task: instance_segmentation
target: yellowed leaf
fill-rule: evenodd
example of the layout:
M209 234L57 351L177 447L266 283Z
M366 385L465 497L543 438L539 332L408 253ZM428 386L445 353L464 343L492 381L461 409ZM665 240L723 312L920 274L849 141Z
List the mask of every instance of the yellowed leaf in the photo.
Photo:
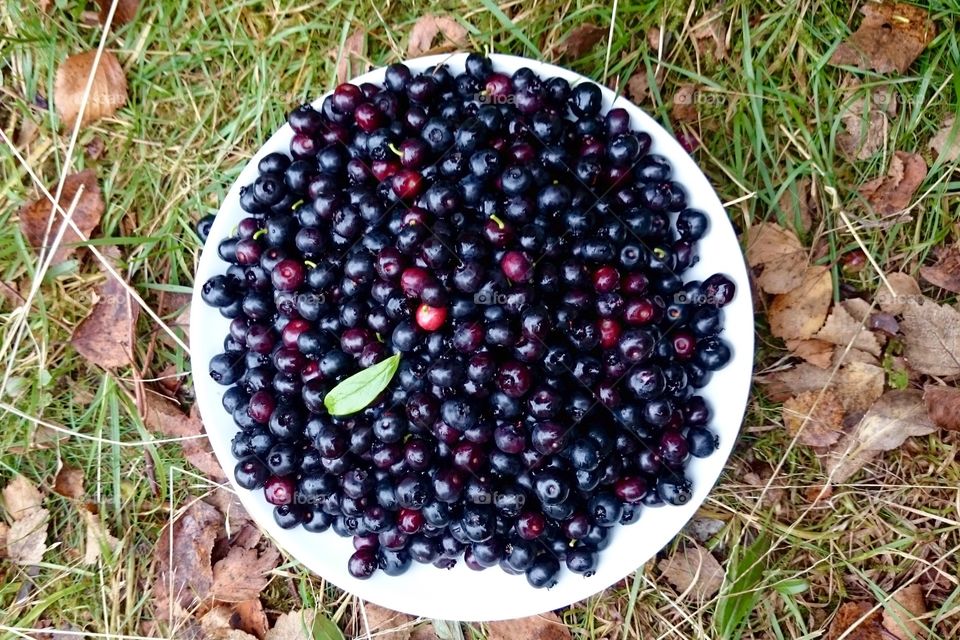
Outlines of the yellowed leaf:
M29 479L17 473L2 491L4 506L9 516L15 520L27 518L34 512L40 510L42 504L43 496L39 489Z
M104 117L112 116L127 100L127 82L119 62L115 55L109 51L103 51L96 69L88 99L82 115L81 125L87 124ZM67 57L57 70L54 91L54 104L60 117L68 128L72 128L80 113L87 81L96 61L96 51L88 51Z
M850 346L877 356L881 354L881 346L876 337L849 313L843 305L835 305L824 325L816 334L814 338L845 348Z
M41 508L36 508L31 510L24 516L14 521L8 530L6 538L7 554L12 563L24 566L33 566L40 563L47 548L46 544L49 516L48 510Z
M809 251L803 247L795 233L775 223L761 222L751 227L748 233L746 254L749 265L757 271L757 284L767 293L784 294L789 292L802 284L809 261Z
M821 392L815 391L803 392L785 401L782 410L784 424L791 436L796 436L798 441L806 445L816 447L827 447L837 442L842 434L842 424L845 412L844 407L834 392L830 389Z
M832 299L833 289L831 274L827 267L813 266L807 268L803 280L799 286L786 293L775 296L768 310L768 317L772 334L783 339L806 339L814 337L823 325Z

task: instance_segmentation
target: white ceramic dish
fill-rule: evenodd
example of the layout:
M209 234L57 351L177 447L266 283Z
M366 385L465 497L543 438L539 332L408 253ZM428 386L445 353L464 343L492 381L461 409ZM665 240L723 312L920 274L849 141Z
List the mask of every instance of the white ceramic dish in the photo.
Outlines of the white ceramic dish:
M563 570L558 584L548 591L530 588L523 576L511 576L496 568L477 573L460 564L450 571L416 564L401 577L389 577L379 572L367 580L354 579L346 570L346 560L352 552L351 542L329 531L317 535L301 529L283 530L274 523L272 508L259 493L235 487L241 501L254 519L284 550L314 572L343 589L385 607L425 617L474 621L516 618L556 609L593 595L631 573L665 546L693 515L715 483L737 439L748 395L754 354L753 312L745 264L735 233L710 183L675 139L640 109L603 87L604 111L614 106L627 108L635 126L653 137L652 151L671 160L676 178L687 188L690 206L708 213L711 229L699 244L700 262L684 274L685 279L701 279L717 271L726 273L737 284L737 296L724 310L724 339L732 346L733 359L702 391L713 409L712 427L720 436L720 449L707 459L691 459L686 471L694 486L693 499L682 507L645 508L637 524L615 528L610 546L601 553L597 574L587 579ZM285 123L257 152L230 189L218 213L198 265L192 303L190 341L197 402L214 451L232 482L234 463L229 443L237 428L220 404L225 388L215 383L208 374L208 361L219 352L230 322L200 300L199 286L212 276L224 272L227 265L217 255L216 246L246 214L239 208L239 189L256 178L258 159L273 151L287 152L292 130ZM492 55L495 69L509 73L527 65L542 77L559 76L576 83L586 78L566 69L514 56ZM465 54L426 57L405 62L416 73L443 62L456 72L463 70ZM354 82L383 83L383 67L355 78Z

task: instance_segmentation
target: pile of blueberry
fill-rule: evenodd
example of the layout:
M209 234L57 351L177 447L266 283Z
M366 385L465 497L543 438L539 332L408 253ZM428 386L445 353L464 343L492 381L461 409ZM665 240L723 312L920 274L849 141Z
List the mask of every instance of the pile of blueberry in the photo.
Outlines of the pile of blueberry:
M643 509L689 501L692 488L683 471L690 456L705 457L717 448L709 407L697 392L732 356L721 337L722 307L734 297L734 284L723 274L686 282L681 274L697 260L696 244L709 228L705 213L691 208L666 159L650 152L651 136L634 128L625 109L602 110L601 88L592 83L540 77L526 67L504 75L484 56L471 53L461 74L441 65L417 75L402 63L388 66L383 86L342 84L315 109L305 104L288 115L294 134L287 153L271 153L260 160L257 180L241 189L240 205L248 215L217 248L228 269L203 284L202 298L232 320L223 352L210 361L210 375L228 388L222 402L239 428L232 442L238 485L263 492L281 527L351 536L356 550L347 563L351 575L401 574L413 561L451 568L460 557L473 570L497 566L539 588L554 585L561 567L590 576L616 525L635 523ZM331 415L323 400L338 383L399 353L399 365L384 389L354 414Z

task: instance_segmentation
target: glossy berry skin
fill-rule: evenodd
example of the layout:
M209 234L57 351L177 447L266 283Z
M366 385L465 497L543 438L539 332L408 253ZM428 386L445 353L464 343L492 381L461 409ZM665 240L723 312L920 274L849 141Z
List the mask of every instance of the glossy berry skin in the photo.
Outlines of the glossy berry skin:
M352 577L363 580L368 579L372 576L379 566L379 560L377 552L375 550L367 548L358 550L349 558L347 566L349 572Z
M442 307L432 307L426 304L422 304L417 309L416 316L416 320L419 327L426 331L435 331L441 328L447 319L447 309Z

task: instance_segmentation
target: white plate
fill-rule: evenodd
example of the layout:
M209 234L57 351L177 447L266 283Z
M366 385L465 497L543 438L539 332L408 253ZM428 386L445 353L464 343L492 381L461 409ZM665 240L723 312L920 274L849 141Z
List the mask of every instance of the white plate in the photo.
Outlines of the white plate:
M737 285L736 297L724 310L724 338L733 349L733 359L702 391L713 411L712 429L719 434L720 448L710 458L691 460L686 471L694 486L692 501L681 507L646 508L635 525L614 528L611 545L601 553L597 573L588 579L563 570L557 585L548 590L530 588L523 576L511 576L496 568L474 573L460 562L450 571L415 564L403 576L389 577L380 572L367 580L354 579L346 570L346 560L352 552L351 540L338 537L332 530L317 535L301 529L283 530L274 523L272 508L259 492L250 492L233 485L253 519L291 556L333 584L364 599L395 610L426 617L471 621L515 618L557 609L595 594L627 576L655 554L675 536L703 502L719 476L737 438L744 413L751 377L754 348L752 304L746 270L736 235L710 183L675 139L640 109L603 87L604 111L616 105L630 112L633 127L648 132L653 138L652 152L668 157L674 169L674 176L688 191L689 205L709 214L710 232L698 243L699 264L684 273L685 280L701 279L717 271L727 274ZM234 463L229 443L237 428L220 403L225 389L209 378L208 361L220 351L230 322L200 300L199 287L210 277L224 272L227 265L217 256L217 245L246 215L239 206L239 189L257 178L257 162L266 154L277 151L287 153L293 130L285 123L252 158L230 189L220 209L197 268L190 323L193 374L198 405L213 448L232 483ZM495 70L511 73L525 65L543 77L560 76L573 83L588 79L566 69L514 56L492 55ZM405 62L415 73L444 62L455 72L463 71L465 54L428 56ZM383 83L383 67L355 78L353 82Z

